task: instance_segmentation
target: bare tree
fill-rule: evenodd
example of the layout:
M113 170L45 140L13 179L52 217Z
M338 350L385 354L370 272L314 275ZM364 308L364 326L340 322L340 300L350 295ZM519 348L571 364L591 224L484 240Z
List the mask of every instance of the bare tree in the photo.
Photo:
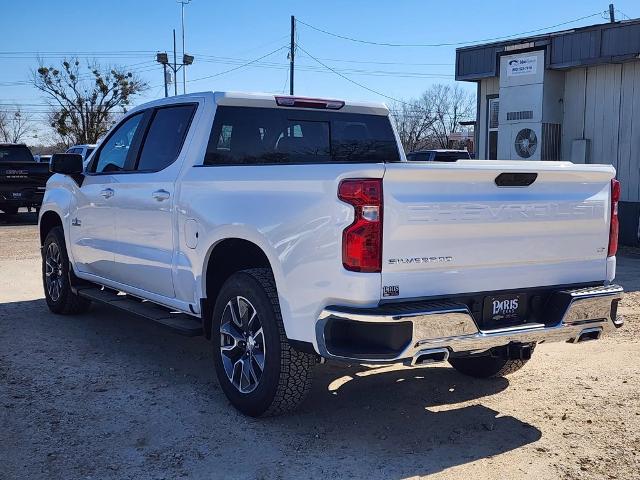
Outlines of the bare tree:
M16 105L14 111L10 112L0 112L0 139L5 142L14 143L18 143L23 142L25 138L32 130L33 124L31 115L22 111L21 107Z
M459 122L475 116L475 96L461 88L459 85L450 86L452 85L435 84L421 96L423 103L430 106L434 120L430 127L431 139L436 144L438 148L450 148L449 137L451 133L459 130Z
M466 119L475 117L475 99L473 95L467 92L457 85L436 84L424 92L420 99L394 104L391 109L392 117L404 148L406 152L422 149L441 148L450 148L449 137L451 133L460 130L459 122Z
M49 120L52 127L64 143L96 143L108 130L113 122L115 114L125 112L133 97L147 89L148 85L132 73L118 67L103 68L96 63L87 65L88 74L81 74L80 62L76 59L63 61L60 68L41 65L33 75L33 85L46 95L53 110Z
M430 132L432 125L435 120L430 110L430 106L424 103L424 98L407 102L397 103L391 107L392 118L395 124L401 142L406 153L428 147Z

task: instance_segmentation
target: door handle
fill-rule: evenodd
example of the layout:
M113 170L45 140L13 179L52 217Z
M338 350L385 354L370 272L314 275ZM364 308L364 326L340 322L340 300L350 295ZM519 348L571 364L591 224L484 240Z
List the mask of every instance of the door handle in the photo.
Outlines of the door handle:
M166 200L170 197L170 193L163 189L159 189L161 190L157 190L152 193L153 198L157 200L158 201L162 201Z
M114 190L110 188L106 188L106 189L101 190L100 195L104 197L105 199L110 198L115 194Z

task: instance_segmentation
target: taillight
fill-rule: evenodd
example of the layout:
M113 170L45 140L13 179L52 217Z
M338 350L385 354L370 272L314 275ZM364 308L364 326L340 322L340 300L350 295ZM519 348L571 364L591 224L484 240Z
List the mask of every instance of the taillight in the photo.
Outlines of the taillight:
M608 252L608 256L612 256L616 255L618 246L619 227L618 212L618 206L620 198L620 182L615 179L611 179L611 209L610 230Z
M342 240L342 258L344 268L351 271L364 272L381 272L382 260L382 230L383 210L382 179L346 179L341 182L338 189L338 195L339 199L353 206L355 213L354 222L343 231Z

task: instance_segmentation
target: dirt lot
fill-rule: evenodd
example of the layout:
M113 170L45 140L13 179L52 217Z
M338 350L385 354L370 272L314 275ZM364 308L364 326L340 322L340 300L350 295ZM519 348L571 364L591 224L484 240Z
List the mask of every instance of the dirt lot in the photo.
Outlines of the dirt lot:
M180 337L137 318L98 306L78 318L50 315L43 300L35 225L0 226L0 479L112 479L237 478L264 479L287 478L410 478L430 475L442 479L474 478L640 479L640 253L628 250L619 259L619 280L628 290L622 311L627 319L626 327L607 339L579 345L553 344L539 346L533 359L525 368L507 379L473 381L444 366L418 369L325 366L317 369L314 390L299 412L286 417L261 420L245 418L230 407L216 382L206 340ZM33 216L22 215L22 222L33 222Z

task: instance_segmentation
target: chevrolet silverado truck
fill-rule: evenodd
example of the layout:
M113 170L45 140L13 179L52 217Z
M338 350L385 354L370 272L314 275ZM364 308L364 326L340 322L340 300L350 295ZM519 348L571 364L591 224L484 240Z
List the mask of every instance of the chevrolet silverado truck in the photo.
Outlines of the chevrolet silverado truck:
M565 162L501 161L407 162L385 105L287 96L210 92L167 98L136 107L111 130L84 169L80 155L58 154L51 159L52 170L39 218L44 292L49 309L58 315L84 312L96 301L145 317L187 335L204 335L213 345L213 365L222 389L235 408L250 416L276 415L295 408L309 391L314 367L325 360L367 364L401 363L415 367L446 361L462 373L476 377L502 376L523 367L539 343L557 341L582 343L623 325L616 309L624 290L615 284L619 187L610 165L576 165Z
M39 208L43 198L47 181L50 176L48 164L36 162L29 148L23 144L0 143L0 210L8 215L15 215L20 207Z

